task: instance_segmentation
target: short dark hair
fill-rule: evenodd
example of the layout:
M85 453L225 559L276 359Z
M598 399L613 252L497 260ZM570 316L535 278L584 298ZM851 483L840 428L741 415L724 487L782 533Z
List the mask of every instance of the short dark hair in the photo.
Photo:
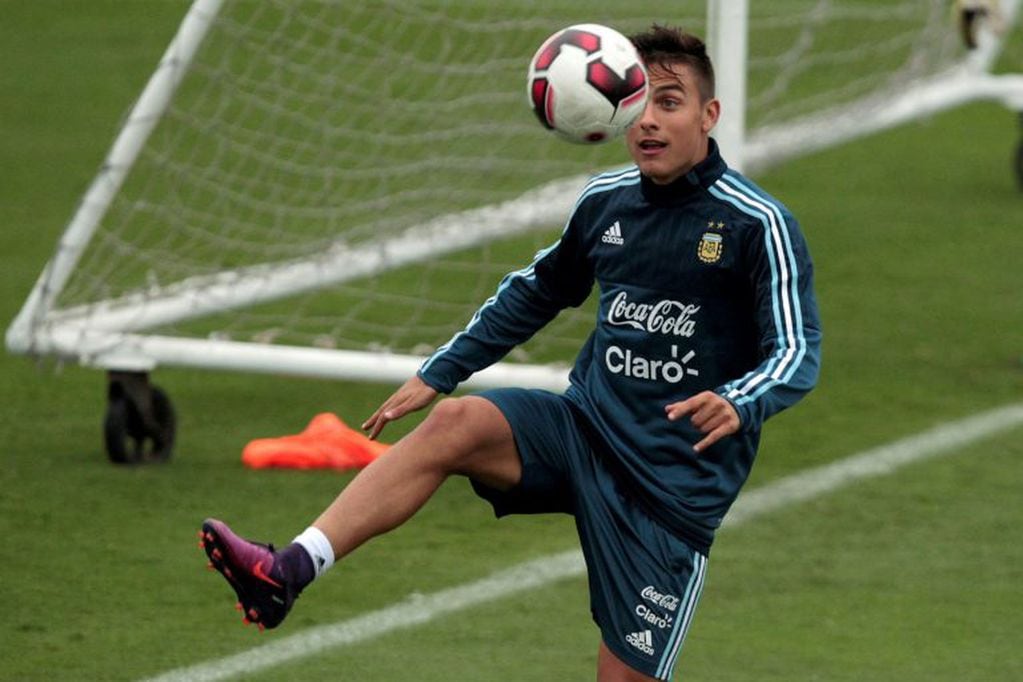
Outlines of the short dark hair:
M702 99L706 101L714 97L715 89L715 79L713 66L707 52L705 43L698 37L681 29L654 24L647 31L629 36L640 56L648 67L655 65L672 72L675 65L684 64L693 69L698 77L698 88Z

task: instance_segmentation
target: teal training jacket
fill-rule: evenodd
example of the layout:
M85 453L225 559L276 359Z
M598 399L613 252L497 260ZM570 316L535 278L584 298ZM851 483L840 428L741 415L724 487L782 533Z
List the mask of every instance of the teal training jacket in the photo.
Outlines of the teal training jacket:
M539 253L527 268L508 274L467 325L423 364L418 375L430 386L446 394L473 373L501 359L511 348L527 340L563 309L584 303L596 282L600 293L596 326L578 353L565 396L578 408L600 456L605 457L626 491L646 507L652 516L703 551L709 551L715 531L750 473L764 420L796 402L816 385L822 337L813 286L813 264L797 221L782 204L725 163L712 139L708 158L670 185L656 185L633 167L597 175L583 188L559 240ZM691 446L702 438L688 420L667 421L665 405L710 389L732 402L741 418L741 430L697 455Z

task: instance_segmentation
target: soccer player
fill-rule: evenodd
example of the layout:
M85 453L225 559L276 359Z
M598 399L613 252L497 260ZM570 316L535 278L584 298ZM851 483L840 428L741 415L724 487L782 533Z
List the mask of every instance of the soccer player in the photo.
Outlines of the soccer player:
M720 114L711 63L701 40L678 29L656 26L632 39L649 70L651 90L645 111L625 137L634 166L594 177L583 190L559 239L524 269L509 274L465 328L432 355L362 426L374 439L388 423L427 406L531 336L565 307L581 305L596 282L600 291L596 327L580 350L565 394L513 387L440 400L421 424L355 477L314 523L281 551L237 537L221 520L206 520L201 539L210 559L235 590L248 619L268 628L279 624L304 586L367 540L403 524L451 475L463 475L498 514L562 512L574 515L588 572L592 615L602 635L597 658L597 680L670 679L701 593L714 534L751 470L764 419L795 403L816 384L820 336L810 256L796 220L782 204L726 164L710 134Z

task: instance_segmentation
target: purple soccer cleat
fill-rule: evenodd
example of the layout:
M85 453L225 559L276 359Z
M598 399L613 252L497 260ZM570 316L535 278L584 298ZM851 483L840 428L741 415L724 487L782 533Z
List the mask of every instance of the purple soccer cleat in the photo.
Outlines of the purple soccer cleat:
M209 558L211 567L221 573L238 595L238 606L244 615L244 622L257 624L261 630L275 627L281 623L289 611L300 590L287 577L284 562L279 560L272 545L251 542L236 536L224 522L214 519L205 519L200 532L200 543Z

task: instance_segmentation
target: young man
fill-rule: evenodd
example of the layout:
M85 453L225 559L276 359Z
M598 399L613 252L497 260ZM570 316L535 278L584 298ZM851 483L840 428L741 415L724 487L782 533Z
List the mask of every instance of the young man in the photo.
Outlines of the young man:
M442 347L364 423L373 439L387 423L422 408L530 337L565 307L582 304L596 281L600 294L598 321L577 359L566 394L512 388L441 400L422 424L359 474L307 530L282 552L236 537L222 521L206 520L201 539L212 562L234 588L248 618L267 628L279 624L304 586L365 541L398 526L412 516L450 475L467 475L478 494L492 504L497 515L562 511L574 515L588 570L592 614L603 635L598 651L598 680L670 679L701 591L714 534L750 472L764 420L809 392L817 378L820 336L809 254L794 218L782 205L726 165L709 135L719 117L712 67L701 40L676 30L657 26L632 38L649 69L651 90L647 108L625 139L636 166L597 176L585 187L559 240L522 270L509 274L464 330Z

